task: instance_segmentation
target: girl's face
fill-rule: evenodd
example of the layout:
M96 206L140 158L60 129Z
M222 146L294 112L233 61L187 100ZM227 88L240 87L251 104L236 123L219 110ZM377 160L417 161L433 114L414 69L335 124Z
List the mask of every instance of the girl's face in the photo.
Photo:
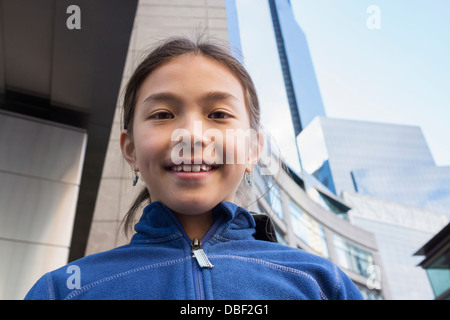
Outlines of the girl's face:
M249 117L245 104L244 91L238 79L225 67L213 60L199 55L188 54L176 58L154 70L143 83L137 96L133 124L133 137L129 136L126 131L122 131L121 146L125 158L134 169L139 171L149 191L152 201L161 201L178 214L202 214L208 212L221 201L233 201L237 189L245 170L251 171L250 162L255 164L257 155L249 152L249 145L242 146L242 132L251 132Z

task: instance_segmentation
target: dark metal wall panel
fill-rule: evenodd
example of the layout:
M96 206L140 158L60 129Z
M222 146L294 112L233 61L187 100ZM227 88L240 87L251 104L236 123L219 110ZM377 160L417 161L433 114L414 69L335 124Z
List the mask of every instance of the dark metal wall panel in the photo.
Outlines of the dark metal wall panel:
M4 63L6 87L24 93L35 95L39 97L48 97L50 93L52 49L53 45L54 5L54 0L41 0L37 1L23 0L3 0L1 4L2 8L2 26Z

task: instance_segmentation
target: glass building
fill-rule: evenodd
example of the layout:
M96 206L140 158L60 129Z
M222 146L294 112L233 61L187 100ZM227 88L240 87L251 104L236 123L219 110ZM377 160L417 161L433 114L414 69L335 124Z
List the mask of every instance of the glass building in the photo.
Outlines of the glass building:
M297 141L303 166L306 171L314 175L338 195L344 190L355 191L355 180L352 176L352 172L359 169L366 169L383 167L394 168L409 166L434 166L434 161L427 144L419 127L362 121L339 119L324 117L318 117L297 137Z
M419 127L325 118L319 90L305 36L293 16L289 0L251 1L230 1L233 5L233 20L239 22L238 35L229 34L231 42L242 51L245 64L253 78L260 94L263 122L280 146L280 154L286 158L285 164L302 178L301 186L308 198L343 221L348 221L374 233L381 243L380 254L390 262L385 271L378 269L373 263L371 256L340 235L326 237L327 228L317 227L317 213L306 211L298 207L299 203L287 201L282 214L276 209L276 217L283 217L293 229L291 237L282 237L290 245L293 238L300 246L330 257L349 270L359 270L359 274L370 274L369 279L376 275L384 282L395 281L391 297L412 298L431 298L431 287L411 255L437 228L417 229L406 223L403 227L400 222L393 225L380 220L351 216L348 212L363 212L368 201L354 201L351 206L342 198L345 191L352 192L364 190L373 191L370 173L383 167L389 169L435 167L435 162ZM402 200L394 190L406 196L413 187L399 182L388 187L384 184L370 203L380 207L380 215L395 217L398 204L386 200ZM431 186L422 185L418 190L427 190L438 195L445 195L445 182L439 183L430 179ZM432 207L429 197L428 206L421 206L424 214L416 216L418 225L428 219L426 212ZM396 277L395 272L403 272L410 276L417 276L416 287L408 287L408 276ZM430 217L437 214L436 203L433 203L435 212L430 212ZM277 198L281 191L276 189L271 192ZM280 201L273 201L278 209ZM251 27L242 27L250 25L245 20L251 20ZM381 197L381 192L392 197ZM395 239L396 231L401 237Z
M381 259L376 249L373 235L369 232L354 226L349 222L347 213L350 207L346 204L315 177L302 170L296 141L296 137L315 117L324 115L324 110L306 38L294 17L289 0L263 1L227 0L227 11L230 43L242 54L242 60L252 77L259 95L260 100L262 123L267 132L270 152L264 153L281 158L283 163L281 175L278 179L274 179L278 174L268 175L256 166L255 184L256 192L255 211L269 214L273 219L279 242L306 250L330 259L339 265L358 286L366 299L390 299L389 284L384 280L378 278L377 267L383 269ZM373 279L376 285L368 287L369 279Z
M352 208L348 213L350 221L355 225L374 233L385 270L379 275L388 282L393 299L407 300L416 299L433 299L433 293L426 272L418 266L420 258L413 255L420 247L447 224L448 220L445 215L415 207L408 206L370 196L344 191L343 198Z
M292 119L296 136L317 116L325 116L325 112L308 45L305 35L296 20L294 16L290 2L287 0L268 0L273 24L274 33L276 41L288 99L290 107Z
M360 193L375 196L379 198L388 200L445 214L450 220L450 166L398 166L400 167L363 169L353 170L351 174L355 184L356 191Z
M450 172L449 167L436 167L420 127L317 117L297 138L303 168L324 184L333 192L343 198L352 208L347 215L352 223L374 233L386 268L384 275L389 283L393 299L432 299L433 295L428 279L424 271L417 267L419 261L417 257L413 257L414 252L446 223L450 216Z
M303 169L313 175L337 195L341 195L343 191L350 191L374 196L384 199L445 214L450 218L450 166L436 166L420 127L412 126L317 117L297 138Z
M295 138L316 116L324 116L325 112L306 37L295 18L289 1L285 0L253 1L227 0L227 12L230 44L238 51L242 53L244 64L252 76L258 91L262 113L262 125L278 144L280 150L277 154L282 157L287 165L298 174L302 173ZM252 27L247 27L249 19Z

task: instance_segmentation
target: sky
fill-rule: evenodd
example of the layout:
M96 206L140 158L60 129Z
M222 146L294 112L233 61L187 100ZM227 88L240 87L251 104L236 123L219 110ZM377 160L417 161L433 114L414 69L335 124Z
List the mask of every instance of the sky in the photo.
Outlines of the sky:
M420 126L427 141L437 165L450 165L450 0L371 0L290 0L294 14L307 39L326 114L330 117ZM237 0L241 41L245 64L255 81L262 104L277 103L279 109L286 105L285 93L279 91L282 80L276 65L276 48L273 33L267 1L261 0ZM279 128L281 136L292 135L287 128ZM283 112L271 114L266 119L280 116Z

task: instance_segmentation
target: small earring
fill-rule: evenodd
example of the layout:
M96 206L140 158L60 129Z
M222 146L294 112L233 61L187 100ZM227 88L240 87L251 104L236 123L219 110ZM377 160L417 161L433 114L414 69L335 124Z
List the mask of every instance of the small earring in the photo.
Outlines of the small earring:
M135 176L133 180L133 186L137 186L136 185L138 181L139 177L137 172L135 172Z
M252 187L251 172L249 172L245 171L245 177L249 186Z

